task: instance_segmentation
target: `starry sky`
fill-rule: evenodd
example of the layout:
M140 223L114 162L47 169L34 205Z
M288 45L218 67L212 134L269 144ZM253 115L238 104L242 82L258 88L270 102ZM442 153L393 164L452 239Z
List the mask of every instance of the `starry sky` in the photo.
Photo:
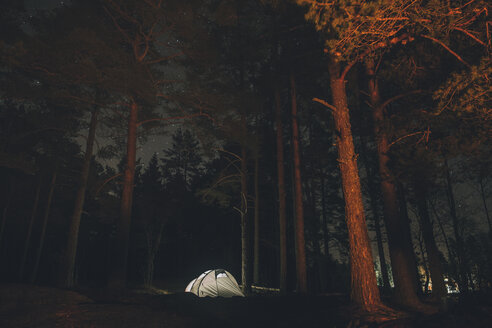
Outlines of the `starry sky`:
M167 125L165 129L167 134L163 135L161 133L149 136L145 142L145 143L140 142L137 151L137 158L141 158L143 163L147 163L155 152L160 157L163 151L171 146L171 137L175 130L183 124L177 123ZM24 4L26 8L31 14L35 14L35 10L50 10L57 7L70 4L70 0L60 1L62 0L24 0ZM100 148L112 143L112 140L99 133L97 135L97 142ZM120 159L109 159L111 160L98 159L104 164L114 167L116 167ZM77 140L83 149L85 148L85 137L81 136ZM28 25L26 28L29 29Z
M56 7L57 6L65 4L70 2L70 0L63 1L57 0L24 0L24 3L27 9L52 9Z

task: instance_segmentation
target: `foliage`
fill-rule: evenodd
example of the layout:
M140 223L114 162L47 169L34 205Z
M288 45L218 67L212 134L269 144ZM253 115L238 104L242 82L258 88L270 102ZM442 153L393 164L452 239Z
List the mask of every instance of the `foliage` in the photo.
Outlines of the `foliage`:
M466 70L452 73L448 80L434 92L433 97L437 102L437 115L446 110L456 111L459 116L467 116L471 115L478 118L482 123L490 128L492 117L492 85L489 78L492 74L491 58L485 56L479 63Z

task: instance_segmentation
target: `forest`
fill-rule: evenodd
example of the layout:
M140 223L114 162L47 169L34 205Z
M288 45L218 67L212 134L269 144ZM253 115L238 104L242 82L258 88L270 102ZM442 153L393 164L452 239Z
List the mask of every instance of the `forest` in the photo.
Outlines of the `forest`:
M184 295L186 285L208 269L225 269L235 277L247 302L219 303L242 314L243 303L260 312L264 301L311 318L309 323L284 322L278 327L325 327L341 306L342 319L331 321L333 326L367 327L403 317L446 318L458 308L472 308L462 323L457 318L431 327L472 327L475 317L492 319L492 210L492 86L490 2L482 0L370 0L67 0L1 0L0 7L0 296L24 304L28 293L34 302L48 293L70 293L119 302L139 292L165 297L151 300L171 309L176 302L199 302ZM104 327L113 325L75 319L53 308L53 318L60 327ZM32 322L18 321L27 309L0 325L32 328ZM11 311L7 301L1 301L0 314ZM194 326L183 318L175 327ZM141 326L161 327L150 321Z

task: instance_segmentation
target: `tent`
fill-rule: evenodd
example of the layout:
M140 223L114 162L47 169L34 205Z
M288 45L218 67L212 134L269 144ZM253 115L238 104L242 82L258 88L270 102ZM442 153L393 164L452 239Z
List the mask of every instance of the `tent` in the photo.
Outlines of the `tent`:
M228 271L221 269L207 270L187 285L185 292L190 292L200 297L216 297L218 296L223 297L244 296L239 287L235 279Z

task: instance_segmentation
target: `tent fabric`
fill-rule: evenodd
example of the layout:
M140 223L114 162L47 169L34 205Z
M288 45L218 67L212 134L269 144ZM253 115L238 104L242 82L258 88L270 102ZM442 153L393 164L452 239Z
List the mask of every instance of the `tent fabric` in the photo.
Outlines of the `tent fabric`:
M241 291L234 277L228 271L221 269L217 269L213 270L207 270L198 277L192 280L186 287L185 292L190 292L200 297L227 297L240 296L244 297L244 295Z

